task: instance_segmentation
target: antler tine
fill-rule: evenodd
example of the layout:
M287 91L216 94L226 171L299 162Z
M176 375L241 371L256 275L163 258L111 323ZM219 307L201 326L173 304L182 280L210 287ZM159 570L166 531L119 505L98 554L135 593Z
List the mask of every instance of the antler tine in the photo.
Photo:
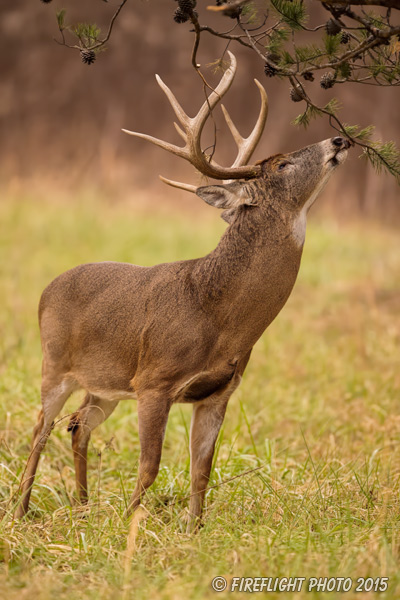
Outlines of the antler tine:
M159 139L149 135L131 131L123 128L122 131L130 135L144 139L184 159L189 160L189 153L187 145L183 148L165 141ZM164 92L168 99L178 119L187 131L191 120L183 110L173 93L156 73L156 79L159 85ZM186 143L187 141L187 134L174 122L177 131Z
M259 81L255 78L255 82L260 91L261 103L260 112L256 123L250 135L246 138L242 137L238 131L225 107L221 105L222 110L227 124L237 145L239 151L237 157L232 165L232 168L247 164L251 157L260 139L264 129L268 114L268 99L266 91Z
M174 181L163 177L163 176L159 175L159 179L164 183L172 187L173 187L187 191L193 193L195 193L198 187L194 185L190 184L186 184L181 182Z
M199 124L195 131L201 131L210 112L221 100L232 85L236 72L237 66L237 62L235 57L229 50L228 53L230 60L230 66L225 71L221 80L215 89L211 93L203 104L196 116L191 120L193 124Z
M184 141L187 142L187 137L186 133L182 130L176 122L174 122L174 126L177 132Z
M186 147L182 148L173 144L164 141L149 135L131 131L130 130L122 129L122 131L130 135L149 141L154 144L184 159L188 160L188 153Z
M244 139L239 132L232 120L227 110L223 104L221 104L221 109L223 113L225 120L238 148L240 148L241 144L242 144Z
M190 123L191 119L184 111L173 93L157 74L156 76L157 82L167 97L177 117L180 122L184 127L188 127Z

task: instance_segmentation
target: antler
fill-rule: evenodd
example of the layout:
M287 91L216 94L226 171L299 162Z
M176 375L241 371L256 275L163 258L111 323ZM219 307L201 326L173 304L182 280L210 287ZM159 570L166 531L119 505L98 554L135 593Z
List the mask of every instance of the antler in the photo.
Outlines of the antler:
M185 146L181 147L153 137L149 135L130 131L123 129L128 134L147 140L160 147L188 161L205 176L221 180L245 178L255 178L260 172L260 166L247 164L259 141L265 126L268 110L268 99L264 88L256 79L255 82L259 89L261 98L261 104L260 113L253 131L246 139L242 137L233 123L225 107L221 105L225 119L238 148L238 154L231 167L223 167L208 159L201 149L200 142L202 130L211 112L229 89L235 76L237 63L234 55L229 51L230 64L217 87L208 97L195 117L191 118L185 113L172 92L164 83L158 75L156 75L157 82L166 95L182 127L174 123L178 133L185 142ZM198 187L169 180L159 176L164 183L189 191L194 192Z

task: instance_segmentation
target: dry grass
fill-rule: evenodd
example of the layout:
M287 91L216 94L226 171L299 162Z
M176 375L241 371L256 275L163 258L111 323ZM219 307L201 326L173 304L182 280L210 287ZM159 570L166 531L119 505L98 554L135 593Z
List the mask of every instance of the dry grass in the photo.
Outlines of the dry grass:
M311 576L389 577L389 588L382 598L400 597L399 479L400 475L399 429L400 257L397 234L364 224L345 228L326 223L310 225L299 279L287 306L256 346L241 386L231 401L215 457L212 481L215 485L259 465L263 469L212 489L208 492L205 525L198 535L190 538L184 532L189 481L188 428L191 407L177 407L171 412L160 474L147 496L141 516L131 525L121 517L134 482L139 448L135 405L127 400L93 436L90 455L90 510L74 506L73 462L64 420L57 424L42 460L32 498L32 512L24 522L14 522L11 517L19 480L28 451L32 426L40 403L40 349L35 311L41 290L56 274L83 261L118 260L146 264L202 255L215 245L224 226L217 218L148 216L86 199L63 207L27 198L1 204L0 352L1 500L0 596L12 600L60 598L201 598L214 595L209 584L214 576ZM74 396L65 412L72 412L80 399ZM305 591L286 595L293 598L311 597ZM361 597L352 591L345 598ZM325 594L333 600L342 594Z

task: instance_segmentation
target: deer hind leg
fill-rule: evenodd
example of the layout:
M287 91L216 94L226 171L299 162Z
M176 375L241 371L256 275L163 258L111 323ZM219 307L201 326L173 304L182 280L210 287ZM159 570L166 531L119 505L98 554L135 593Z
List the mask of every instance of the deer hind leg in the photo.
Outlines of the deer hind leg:
M87 503L88 497L87 474L87 456L89 440L92 432L95 428L106 420L118 405L119 401L112 401L104 400L87 393L83 402L76 413L72 416L67 430L71 432L73 454L74 458L77 494L80 502L83 504Z
M194 405L190 433L191 477L191 493L189 509L189 519L187 527L187 533L194 531L199 524L202 513L205 493L209 480L216 440L225 416L226 408L231 393L217 398L210 399Z
M32 487L41 453L45 446L53 425L54 420L62 409L66 401L74 389L76 389L76 381L66 378L60 380L56 383L44 377L42 383L41 393L42 403L42 409L39 414L37 423L34 429L31 450L22 478L20 486L21 492L21 501L15 514L16 519L24 516L28 510L31 492Z
M138 418L140 447L141 447L137 482L126 512L128 516L140 504L141 498L149 486L153 483L157 476L162 452L162 448L171 402L167 402L157 394L152 396L143 397L138 400Z

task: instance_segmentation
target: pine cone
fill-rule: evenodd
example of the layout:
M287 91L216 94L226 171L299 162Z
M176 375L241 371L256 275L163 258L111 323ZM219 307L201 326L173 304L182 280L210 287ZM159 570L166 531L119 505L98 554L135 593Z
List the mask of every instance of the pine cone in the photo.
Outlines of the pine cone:
M189 19L189 15L185 12L183 12L179 7L175 10L174 14L174 18L173 16L175 22L180 24L181 23L187 22Z
M341 27L337 20L333 19L329 19L327 23L326 24L326 30L327 34L332 36L336 35L341 31Z
M312 72L306 72L303 74L303 78L307 81L314 81L314 76Z
M333 87L335 83L335 75L332 73L326 73L322 75L320 82L321 87L324 89L328 89Z
M90 49L83 49L85 50L81 50L81 59L83 63L90 65L96 60L96 55L94 51Z
M264 68L265 75L269 77L272 77L276 75L278 71L275 67L272 66L267 63L265 63Z
M228 12L224 13L232 19L238 19L240 16L242 12L242 7L238 7L237 8L233 8Z
M293 102L301 102L299 101L303 100L303 95L300 86L295 86L297 87L292 87L290 90L290 97Z
M340 43L343 44L348 44L351 38L350 37L349 33L346 31L342 31Z
M181 11L190 15L194 8L196 4L196 2L192 0L178 0L178 5Z

